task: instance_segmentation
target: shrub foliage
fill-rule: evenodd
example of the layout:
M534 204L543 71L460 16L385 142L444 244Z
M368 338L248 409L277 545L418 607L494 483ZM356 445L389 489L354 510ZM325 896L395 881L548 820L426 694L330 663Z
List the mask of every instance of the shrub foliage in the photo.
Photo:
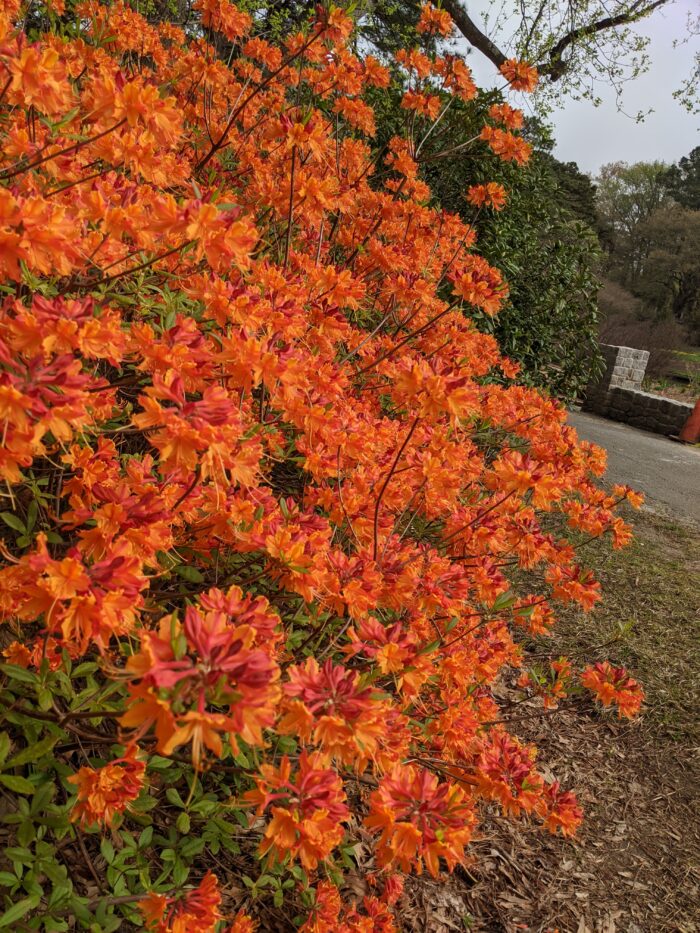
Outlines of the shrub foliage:
M0 396L3 426L2 628L0 782L3 795L2 929L209 931L297 926L307 931L391 931L404 874L459 865L487 802L570 834L582 818L575 797L539 771L534 750L513 736L494 690L505 669L522 667L522 639L548 632L559 600L593 606L600 588L577 556L577 543L604 533L621 546L630 533L613 508L633 492L597 488L605 454L578 440L559 404L516 382L517 369L470 320L470 313L496 314L508 292L500 273L477 254L473 228L455 215L432 208L419 168L420 141L438 118L445 93L470 103L477 92L461 59L412 49L396 56L405 81L406 133L376 152L373 114L362 95L391 80L383 65L351 52L352 21L338 9L319 9L316 20L278 47L248 36L251 18L224 0L203 0L190 34L171 24L152 25L123 3L82 2L70 17L56 0L38 18L51 28L28 35L22 7L7 0L0 18L2 81ZM604 663L584 671L583 685L627 716L637 711L642 693L625 671ZM473 144L522 163L528 156L517 112L500 105ZM578 672L556 659L542 673L521 671L520 687L552 706L566 694ZM512 60L501 71L515 90L534 86L535 70ZM468 193L478 210L502 207L501 186L484 184ZM428 35L450 31L446 15L427 6L418 29ZM348 868L364 878L365 899L349 899L342 878ZM232 50L225 60L215 53L216 32Z

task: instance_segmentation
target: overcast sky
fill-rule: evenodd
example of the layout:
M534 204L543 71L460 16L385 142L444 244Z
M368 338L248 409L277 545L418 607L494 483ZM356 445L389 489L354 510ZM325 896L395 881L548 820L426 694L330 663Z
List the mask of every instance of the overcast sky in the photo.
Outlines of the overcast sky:
M564 161L576 161L581 169L595 175L602 164L615 161L660 161L674 162L700 144L700 116L689 114L672 96L673 91L680 87L692 72L695 52L700 48L700 37L694 36L688 43L674 48L673 41L685 36L688 12L699 13L698 0L677 0L667 8L658 10L638 27L638 31L652 39L648 51L651 61L649 72L626 85L623 98L624 112L632 115L654 108L641 124L619 111L613 91L602 84L597 90L604 102L598 107L587 101L567 100L551 117L557 141L555 155ZM481 85L492 84L493 66L475 51L468 59ZM470 13L478 19L477 10L485 1L469 4Z

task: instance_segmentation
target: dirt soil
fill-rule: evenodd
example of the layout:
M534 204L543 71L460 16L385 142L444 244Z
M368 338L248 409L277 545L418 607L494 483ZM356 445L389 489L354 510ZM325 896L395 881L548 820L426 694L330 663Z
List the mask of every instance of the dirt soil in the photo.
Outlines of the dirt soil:
M685 385L681 383L662 383L651 381L644 383L643 390L649 392L674 400L687 403L694 404L697 399L697 390L689 385Z
M590 546L589 561L604 586L604 604L588 615L572 610L565 614L548 646L550 652L624 663L644 685L648 699L641 719L630 722L598 710L584 696L570 700L554 715L522 719L512 727L518 736L539 746L543 772L575 790L587 816L575 842L551 836L525 821L512 823L491 813L474 847L474 865L452 877L412 882L404 900L405 930L437 933L456 930L489 933L546 933L699 933L700 922L700 530L644 510L635 517L636 541L622 552L611 552L597 541Z

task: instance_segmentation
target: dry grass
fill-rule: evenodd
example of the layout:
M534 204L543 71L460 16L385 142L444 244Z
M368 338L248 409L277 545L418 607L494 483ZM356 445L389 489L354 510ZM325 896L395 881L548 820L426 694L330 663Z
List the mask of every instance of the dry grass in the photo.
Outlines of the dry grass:
M553 648L557 652L611 659L628 665L644 684L648 700L643 717L633 723L621 722L581 696L554 716L517 723L513 731L540 747L541 757L564 784L575 788L586 811L586 822L574 843L553 837L524 822L513 824L492 815L474 849L474 866L446 880L413 882L406 898L406 929L434 933L456 930L495 933L559 931L563 933L697 933L700 929L700 616L700 532L645 510L636 517L636 540L630 548L614 554L595 543L588 558L604 585L605 605L588 617L572 610L562 618ZM594 649L619 635L621 626L625 634L605 648Z

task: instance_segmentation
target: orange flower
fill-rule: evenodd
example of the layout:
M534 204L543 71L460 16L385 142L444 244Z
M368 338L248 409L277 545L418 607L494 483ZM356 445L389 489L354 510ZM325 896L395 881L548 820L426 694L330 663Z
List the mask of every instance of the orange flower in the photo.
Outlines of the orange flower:
M590 690L605 707L617 705L619 717L633 718L638 714L644 699L644 693L637 681L630 677L625 667L614 667L607 661L588 666L582 673L580 678L583 686Z
M304 751L300 756L298 774L293 777L288 757L284 757L279 768L268 765L261 765L261 776L255 776L256 789L247 792L244 797L249 803L257 804L257 813L262 814L272 803L272 819L268 825L260 850L263 855L269 853L277 860L282 860L288 855L293 859L298 858L306 870L313 870L342 840L344 833L343 823L349 815L341 780L334 771L320 767L321 760L318 755L308 755Z
M470 204L477 207L488 206L492 208L496 211L502 210L506 202L506 192L503 186L494 182L472 186L468 190L467 195L467 199Z
M508 294L508 289L502 279L500 272L485 261L482 257L471 255L465 258L460 266L448 276L453 283L455 293L469 303L484 310L487 314L492 315L497 312Z
M321 881L315 888L314 906L308 919L300 929L300 933L330 933L335 930L339 933L399 933L394 921L391 910L392 903L386 894L381 898L370 896L363 897L362 902L349 905L343 903L337 888L331 882Z
M496 122L498 122L510 130L517 130L523 127L523 112L513 108L504 102L503 104L495 104L490 107L488 111L489 117Z
M293 700L286 705L286 714L278 725L278 731L283 734L298 735L303 742L311 738L323 749L329 759L336 759L347 764L354 764L360 771L377 752L380 738L384 730L384 707L372 699L370 688L360 688L358 675L327 661L321 669L315 659L309 658L304 665L289 668L289 682L284 685L284 693Z
M538 76L537 69L524 61L519 61L515 59L509 59L500 66L500 71L508 81L513 89L517 90L530 92L534 90L538 82Z
M194 6L201 11L203 24L219 31L228 39L233 42L239 39L249 31L252 21L250 15L240 10L228 0L199 0Z
M453 23L452 19L448 13L435 7L428 2L421 7L421 15L416 28L419 33L438 34L445 37L449 36L453 28Z
M53 115L68 111L73 101L73 91L67 79L65 64L60 60L58 52L54 49L42 48L39 44L26 46L17 58L10 59L9 69L11 77L10 92L15 103L21 103L26 106L32 106L42 113Z
M573 836L581 823L583 818L583 813L577 802L575 795L569 791L562 792L558 781L545 785L545 792L538 806L537 814L543 820L545 827L554 834L559 829L564 836Z
M141 631L141 650L129 659L127 669L131 676L129 708L121 719L122 725L148 727L155 723L159 751L167 755L183 744L192 743L193 762L199 767L204 747L219 757L223 749L220 733L226 733L233 748L237 750L236 735L253 745L263 745L262 728L272 723L279 692L277 685L279 670L270 653L275 648L271 636L278 622L277 617L270 613L266 599L245 597L239 587L231 587L227 594L215 588L202 595L199 606L188 606L182 628L166 615L156 631ZM219 707L228 703L228 715L207 708L208 702ZM177 656L175 645L179 637L181 646ZM266 639L266 648L256 647ZM177 710L170 704L177 700Z
M30 666L32 658L31 652L23 645L14 640L8 647L4 649L2 653L6 660L11 664L26 668Z
M520 137L506 131L486 125L481 132L480 137L483 141L487 142L492 151L504 161L513 161L522 165L528 163L532 150L532 146Z
M480 793L488 799L496 800L507 814L519 815L523 811L530 814L539 806L544 784L543 780L534 767L534 749L524 747L516 740L501 732L495 732L484 739L482 750L476 761L476 775Z
M97 823L103 826L111 826L116 815L123 813L141 792L146 767L145 763L137 758L138 748L134 745L129 745L123 756L98 769L83 767L75 774L68 778L69 782L78 786L77 799L71 813L71 820L80 822L84 828Z
M257 923L251 917L239 910L231 926L227 928L226 933L255 933L257 927Z
M222 916L219 910L221 896L218 887L218 878L211 872L207 872L198 887L177 898L170 898L151 892L139 901L139 909L143 916L146 928L154 933L214 933Z
M376 849L381 866L397 865L404 873L413 869L420 873L424 863L433 878L438 875L440 858L444 858L450 868L464 860L464 848L470 839L475 822L474 808L462 789L447 782L439 783L435 776L424 770L420 771L410 766L399 766L380 781L379 788L370 795L370 813L364 822L369 828L380 833Z
M644 495L633 490L629 486L617 484L612 486L612 492L615 497L627 500L634 509L639 509L644 502Z

